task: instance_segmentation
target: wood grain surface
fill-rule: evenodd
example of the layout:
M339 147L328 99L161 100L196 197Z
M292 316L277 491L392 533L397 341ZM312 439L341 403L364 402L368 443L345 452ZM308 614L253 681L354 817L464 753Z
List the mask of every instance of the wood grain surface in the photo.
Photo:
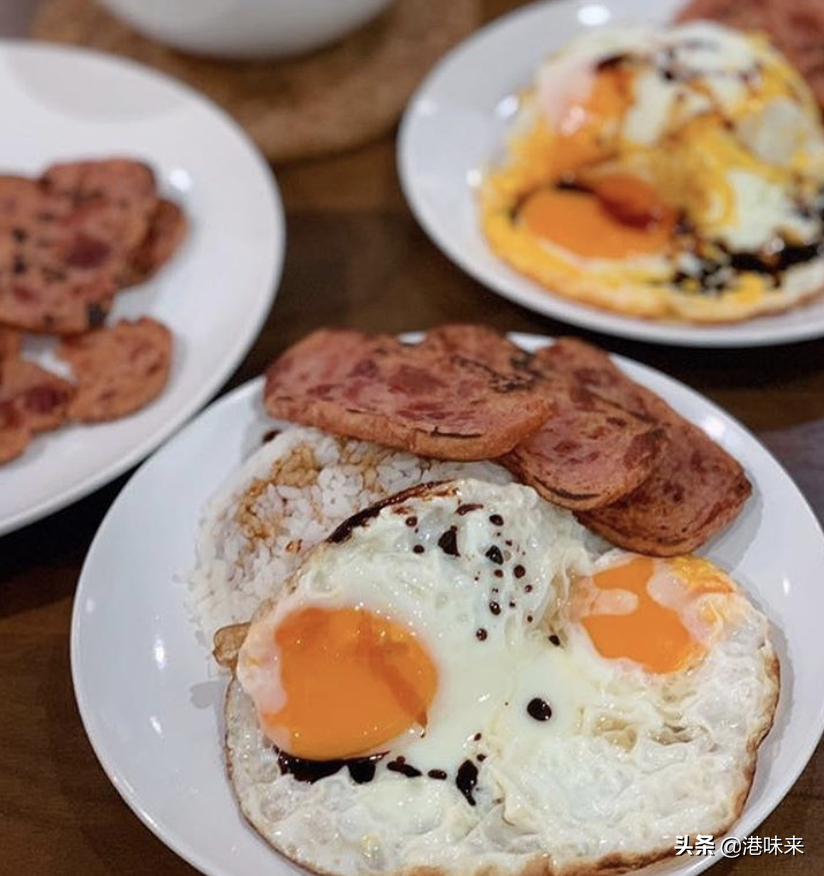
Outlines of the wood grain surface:
M86 550L105 512L127 478L121 478L85 500L45 520L0 539L0 873L31 876L159 874L181 876L195 872L152 835L127 808L98 765L83 730L73 698L68 655L72 597ZM278 172L288 216L289 243L282 286L274 308L256 344L226 388L258 375L271 358L311 329L322 324L392 332L426 328L447 320L478 320L502 329L557 334L571 329L511 304L479 286L444 258L427 239L404 204L395 169L393 137L388 137L368 147L334 159L293 165ZM824 340L751 351L714 351L660 347L583 333L588 338L670 374L709 396L761 437L797 481L820 518L824 518ZM804 838L804 856L770 855L717 861L713 876L821 876L824 869L824 755L820 748L803 775L756 835ZM486 3L487 18L518 4L498 0Z

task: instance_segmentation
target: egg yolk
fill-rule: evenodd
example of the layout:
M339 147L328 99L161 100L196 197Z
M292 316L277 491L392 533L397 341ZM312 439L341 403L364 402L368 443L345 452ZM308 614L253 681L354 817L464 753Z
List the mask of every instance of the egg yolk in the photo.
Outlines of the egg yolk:
M372 751L415 725L427 726L427 711L437 689L437 667L419 641L407 628L369 611L356 608L323 609L310 606L287 615L274 631L284 703L278 711L261 714L262 727L269 737L292 756L314 760L329 760L355 756Z
M617 132L618 125L632 101L631 86L631 71L619 65L603 68L596 73L593 84L586 99L568 106L558 125L552 149L552 177L558 178L575 174L584 166L598 163L609 157L613 147L612 139Z
M648 184L627 176L602 183L602 192L547 188L538 190L525 201L519 213L520 219L531 233L586 258L618 259L664 252L670 242L675 224L675 212L660 204Z
M676 212L666 205L648 182L626 173L611 173L591 180L592 168L614 157L619 147L620 124L633 99L633 71L619 63L597 70L586 98L572 103L566 109L552 134L549 175L555 181L570 180L585 183L585 191L550 187L537 190L525 200L519 212L519 219L531 234L552 242L584 258L624 259L629 257L658 254L666 250L672 238L676 222Z
M592 576L591 580L598 591L622 590L633 594L637 600L635 610L624 614L591 614L581 618L581 622L588 633L597 651L606 658L628 658L642 665L649 671L656 673L668 673L680 669L703 649L696 643L683 623L678 612L661 604L648 593L648 586L655 570L655 562L651 557L637 556L618 566L606 568Z

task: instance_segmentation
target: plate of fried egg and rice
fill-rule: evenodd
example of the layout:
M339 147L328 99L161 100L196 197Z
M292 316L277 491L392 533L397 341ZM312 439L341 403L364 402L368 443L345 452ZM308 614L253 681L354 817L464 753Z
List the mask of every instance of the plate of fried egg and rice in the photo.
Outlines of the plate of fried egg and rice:
M665 685L596 655L566 609L569 579L581 573L597 576L617 562L615 550L495 463L435 460L269 418L262 407L262 380L252 381L215 403L140 469L108 512L86 559L75 602L71 650L74 685L84 726L106 773L137 816L171 848L207 875L308 871L339 874L400 873L423 867L446 873L582 873L643 867L647 874L697 874L718 858L672 857L674 837L713 824L739 839L751 835L787 793L812 754L824 725L824 683L816 662L824 535L803 497L779 465L750 433L711 402L657 371L616 358L629 377L651 389L740 460L754 492L734 524L707 544L692 569L703 588L721 587L710 614L728 631L712 643L693 672L675 673ZM343 665L325 669L323 695L305 704L313 724L289 757L258 729L252 700L275 696L264 674L285 617L299 620L296 639L321 617L332 639L350 619L352 606L367 607L370 633L401 645L404 634L389 619L406 615L425 621L428 633L402 653L415 655L415 671L400 686L413 701L416 686L437 686L425 726L392 750L334 761L331 747L357 716L358 680ZM214 632L250 622L234 672L217 665L212 652ZM519 345L534 350L546 339L516 335ZM312 684L313 653L303 653L305 681ZM498 699L494 715L485 712L484 695Z

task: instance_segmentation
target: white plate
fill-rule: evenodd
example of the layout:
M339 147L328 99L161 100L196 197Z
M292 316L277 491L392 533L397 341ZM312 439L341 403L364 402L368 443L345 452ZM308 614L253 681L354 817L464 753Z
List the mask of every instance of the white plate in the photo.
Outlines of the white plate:
M483 169L503 155L505 140L517 106L517 92L532 82L536 68L545 57L588 28L631 22L667 22L684 0L602 0L553 0L532 5L500 18L459 45L442 60L418 90L408 106L401 127L398 146L398 167L405 195L421 226L452 261L492 290L534 311L583 327L615 335L654 342L692 346L744 347L793 342L824 335L824 298L780 315L762 317L738 324L711 326L651 321L610 313L550 294L537 283L511 269L490 250L479 226L476 196Z
M180 577L194 565L194 544L202 507L273 426L261 406L262 380L254 380L218 401L182 431L139 470L113 504L92 545L79 582L72 621L71 658L75 692L86 731L108 776L137 815L170 847L209 876L240 876L252 873L286 874L294 870L266 846L240 817L225 774L222 758L222 704L225 685L187 616ZM630 375L656 391L740 459L754 484L754 494L736 523L708 547L707 555L734 574L772 620L782 666L782 689L775 725L761 752L753 791L734 834L748 836L786 794L813 752L824 725L824 674L820 670L820 622L824 601L819 572L824 566L824 535L796 486L760 443L728 415L680 383L643 366L620 359ZM644 873L696 875L718 858L679 858ZM540 339L516 335L516 341L534 348Z
M198 94L171 79L133 63L79 49L0 40L0 101L6 121L0 140L0 172L36 174L52 161L124 155L144 159L156 171L161 189L185 208L192 229L183 247L153 281L118 295L111 319L149 314L167 324L176 335L171 379L161 396L140 412L113 422L89 426L72 425L36 438L22 457L0 468L0 535L74 502L129 468L155 448L212 396L235 369L255 339L275 297L284 251L284 221L280 198L271 172L245 134L221 111ZM30 338L23 353L48 362L47 343Z

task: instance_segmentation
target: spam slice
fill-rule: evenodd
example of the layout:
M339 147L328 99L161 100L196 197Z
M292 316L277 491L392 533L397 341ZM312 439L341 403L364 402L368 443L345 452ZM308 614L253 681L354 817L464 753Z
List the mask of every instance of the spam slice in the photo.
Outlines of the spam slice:
M145 237L158 200L153 175L144 164L123 159L53 165L40 180L0 176L0 323L35 332L59 334L79 333L102 324L132 253Z
M20 456L25 450L31 438L31 431L26 424L24 419L12 401L0 401L0 464L6 463Z
M487 459L502 455L539 427L552 411L552 403L541 394L534 376L494 368L477 359L424 343L419 346L406 345L387 335L373 336L350 330L318 330L285 352L266 372L265 408L273 416L424 455L457 460Z
M31 361L20 359L7 360L0 365L0 403L10 403L15 407L30 432L39 432L55 429L62 425L67 419L69 405L75 393L75 389L72 383Z
M614 504L578 515L582 522L615 544L636 552L660 556L680 555L694 551L736 517L751 492L751 485L738 465L697 427L685 422L669 424L667 448L649 478L636 490Z
M107 205L108 213L94 216L101 221L95 225L99 237L117 248L119 252L130 253L145 237L158 204L158 197L154 173L144 162L123 158L69 162L51 165L42 177L42 186L51 197L68 201L83 216L86 208Z
M632 491L649 475L664 438L664 431L657 425L587 391L578 381L555 370L542 368L538 357L521 349L493 330L484 326L455 324L429 331L422 345L473 359L494 369L512 371L537 378L542 396L552 404L552 413L536 433L524 439L510 452L498 460L520 479L553 503L572 509L586 509L605 505Z
M658 425L601 398L571 380L547 381L548 389L556 403L556 410L535 435L528 437L500 460L505 467L549 501L570 509L582 510L602 507L630 493L650 476L665 440L665 431Z
M158 321L145 317L132 322L124 320L110 327L64 340L57 349L57 354L71 365L78 384L77 393L69 408L69 415L72 419L84 422L108 421L138 410L158 395L165 385L169 374L172 352L172 336L170 331Z
M428 330L419 347L424 350L433 350L449 356L455 356L488 366L494 370L504 373L521 373L533 378L540 375L530 370L533 355L514 344L498 331L484 325L455 323L444 325Z
M575 339L563 339L538 355L546 366L559 368L573 375L590 391L664 427L668 437L648 478L635 490L620 500L604 507L578 514L582 522L617 545L636 552L662 556L676 555L693 551L726 526L739 514L752 488L740 464L701 430L684 419L655 394L626 377L601 350Z
M108 255L108 249L85 229L91 207L76 215L71 199L51 196L40 180L0 175L0 323L29 331L61 333L86 330L90 326L102 323L110 307L115 290L114 278L99 269Z
M21 347L21 335L17 330L0 325L0 361L19 358Z
M128 264L120 278L120 282L125 286L142 283L152 277L173 256L184 240L188 232L188 223L185 215L178 205L165 199L160 199L152 216L151 221L145 237L132 253Z

